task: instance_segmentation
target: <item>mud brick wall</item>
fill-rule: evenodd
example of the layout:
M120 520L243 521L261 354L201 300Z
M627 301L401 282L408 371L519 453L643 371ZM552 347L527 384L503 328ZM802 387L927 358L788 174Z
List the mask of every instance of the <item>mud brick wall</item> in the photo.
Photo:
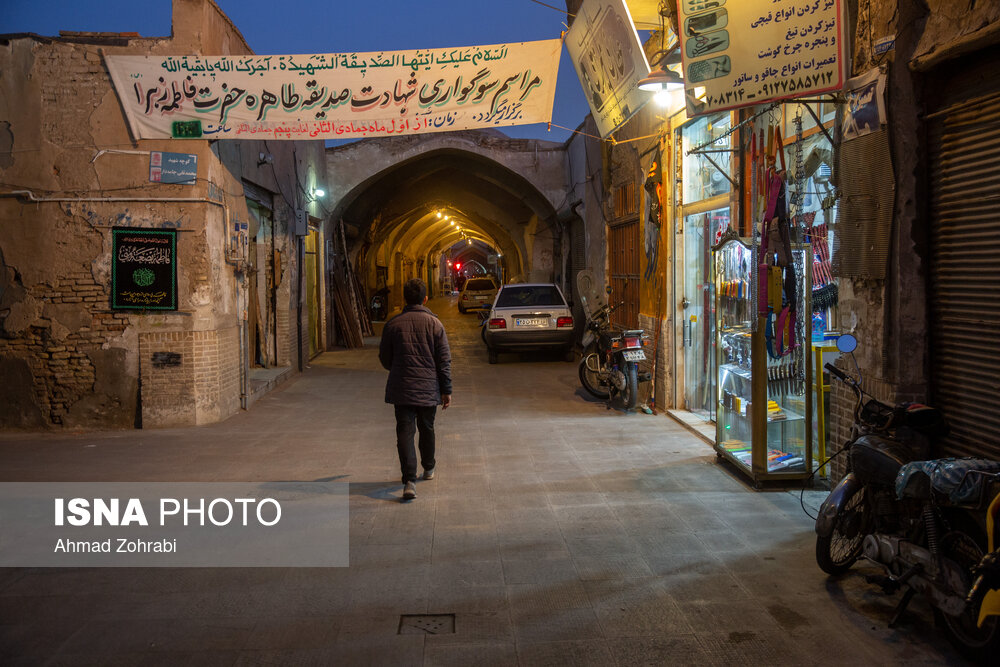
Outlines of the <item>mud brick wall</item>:
M0 388L0 424L17 428L35 428L47 426L75 426L98 420L110 426L131 427L135 415L136 385L125 372L126 358L124 350L104 347L107 340L120 337L129 325L130 314L110 312L108 286L96 283L90 271L82 270L62 273L52 280L54 286L38 285L26 287L19 282L17 272L4 267L8 272L7 295L21 297L10 302L0 317L0 374L5 380ZM31 396L23 394L25 387L31 387Z

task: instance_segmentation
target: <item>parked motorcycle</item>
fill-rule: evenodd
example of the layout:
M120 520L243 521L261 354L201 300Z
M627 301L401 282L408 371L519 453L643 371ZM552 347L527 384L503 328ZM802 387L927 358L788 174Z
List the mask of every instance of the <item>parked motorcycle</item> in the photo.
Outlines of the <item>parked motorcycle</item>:
M370 316L373 321L381 321L385 320L387 313L387 300L388 290L381 290L373 295L370 304Z
M889 626L895 626L915 593L925 595L952 643L969 658L992 661L1000 647L1000 575L993 532L1000 508L998 475L1000 463L981 459L952 459L926 460L931 438L943 436L948 428L939 412L927 406L912 404L889 406L863 391L859 371L857 379L826 363L830 374L852 389L856 397L851 438L842 450L848 454L847 473L822 504L816 522L816 560L821 569L832 576L844 573L861 557L881 568L884 574L865 577L889 595L904 590ZM844 335L838 345L842 352L853 352L857 340Z
M584 351L578 370L581 383L586 391L596 397L610 401L614 395L620 394L626 410L634 409L637 403L639 382L650 380L650 373L638 371L639 363L646 359L644 348L649 345L649 337L642 329L617 331L610 326L610 315L621 303L614 307L603 304L588 317L582 343Z

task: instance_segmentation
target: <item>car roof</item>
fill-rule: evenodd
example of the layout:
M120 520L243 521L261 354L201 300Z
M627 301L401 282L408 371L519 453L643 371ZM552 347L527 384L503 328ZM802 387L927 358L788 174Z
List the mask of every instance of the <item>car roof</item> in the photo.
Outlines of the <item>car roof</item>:
M559 287L554 283L512 283L502 286L504 287Z

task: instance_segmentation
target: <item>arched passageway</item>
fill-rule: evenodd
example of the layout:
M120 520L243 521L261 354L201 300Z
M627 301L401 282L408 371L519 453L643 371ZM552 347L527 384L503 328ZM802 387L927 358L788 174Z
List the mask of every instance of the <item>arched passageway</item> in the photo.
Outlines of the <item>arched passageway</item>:
M372 140L329 150L328 166L341 184L355 180L353 187L343 192L335 204L331 218L334 223L343 221L350 237L349 252L368 296L383 288L388 289L390 310L402 304L402 284L412 276L426 280L433 295L448 290L459 272L466 275L491 274L504 282L523 280L553 281L558 250L553 201L565 188L562 145L545 142L505 139L484 147L493 134L456 133L444 141L434 136L421 143Z

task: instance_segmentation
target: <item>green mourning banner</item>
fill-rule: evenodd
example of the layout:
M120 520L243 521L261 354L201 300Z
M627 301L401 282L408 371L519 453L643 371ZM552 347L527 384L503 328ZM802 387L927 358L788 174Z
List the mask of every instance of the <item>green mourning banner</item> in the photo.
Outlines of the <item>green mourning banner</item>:
M177 310L178 305L177 294L176 230L162 230L123 228L113 228L112 233L112 310Z

